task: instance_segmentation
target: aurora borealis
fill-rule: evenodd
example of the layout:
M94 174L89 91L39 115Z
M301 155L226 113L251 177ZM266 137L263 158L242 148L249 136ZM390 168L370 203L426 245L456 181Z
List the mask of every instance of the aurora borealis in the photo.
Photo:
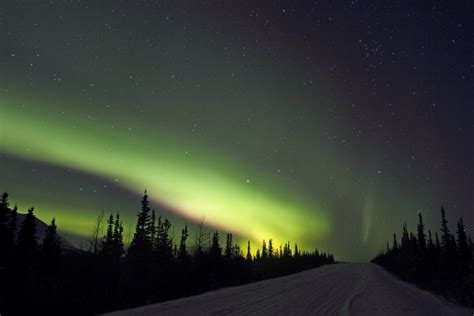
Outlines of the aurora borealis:
M412 4L396 1L367 2L353 1L344 5L327 1L311 3L281 1L241 4L228 2L144 1L22 1L1 2L0 118L0 190L9 192L22 211L33 204L39 217L46 221L55 215L58 225L66 233L87 236L99 211L119 211L132 226L143 190L147 189L157 212L181 223L197 223L202 217L211 228L233 232L244 240L276 239L276 243L298 241L304 249L316 247L334 252L339 259L357 260L371 257L406 219L413 226L418 211L423 211L428 226L437 227L441 203L453 217L463 216L469 230L474 226L473 148L474 124L472 74L472 24L468 4Z

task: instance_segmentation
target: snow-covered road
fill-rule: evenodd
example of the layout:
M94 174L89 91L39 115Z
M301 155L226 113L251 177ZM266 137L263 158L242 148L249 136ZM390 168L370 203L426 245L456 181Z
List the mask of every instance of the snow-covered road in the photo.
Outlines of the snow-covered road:
M240 315L251 314L274 315L470 315L474 315L474 310L466 309L450 304L444 300L397 279L378 266L367 263L347 263L330 265L283 277L240 286L222 289L187 298L111 313L110 315L226 315L231 314Z

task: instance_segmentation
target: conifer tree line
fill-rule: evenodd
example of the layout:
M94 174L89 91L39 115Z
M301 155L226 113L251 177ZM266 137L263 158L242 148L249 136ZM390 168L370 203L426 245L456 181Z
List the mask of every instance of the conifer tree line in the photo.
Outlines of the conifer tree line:
M426 231L421 211L418 215L418 222L416 234L408 231L406 222L403 226L401 240L394 233L392 245L387 242L386 250L379 254L371 261L384 267L404 280L414 283L418 286L438 293L458 303L469 306L474 306L474 248L471 237L467 234L463 219L459 218L456 225L455 233L451 232L444 208L441 206L441 219L440 232Z
M247 283L297 272L335 262L331 254L300 250L296 244L292 245L288 242L277 247L271 239L262 241L261 249L252 250L253 245L248 241L245 249L241 249L230 232L222 236L218 231L210 232L202 222L193 229L184 226L179 233L179 239L173 240L173 224L166 218L155 215L145 190L132 239L127 250L124 244L124 230L120 214L111 214L105 219L100 214L86 250L68 249L62 246L54 218L48 226L43 241L37 241L34 209L30 208L22 223L17 223L17 207L10 208L7 192L3 194L0 204L0 280L5 281L0 283L0 311L1 315L19 314L19 309L34 306L39 309L44 308L48 314L78 314L85 315L133 307L196 294L221 287Z

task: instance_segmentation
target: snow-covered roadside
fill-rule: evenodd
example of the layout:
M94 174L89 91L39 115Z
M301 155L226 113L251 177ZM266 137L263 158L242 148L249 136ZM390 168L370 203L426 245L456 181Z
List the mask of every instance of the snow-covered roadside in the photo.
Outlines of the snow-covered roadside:
M474 315L474 310L468 309L453 305L438 297L397 279L377 265L368 263L346 263L326 266L283 277L240 286L222 289L191 297L111 313L106 315L224 315L231 314L240 315L251 314L274 315L470 315Z

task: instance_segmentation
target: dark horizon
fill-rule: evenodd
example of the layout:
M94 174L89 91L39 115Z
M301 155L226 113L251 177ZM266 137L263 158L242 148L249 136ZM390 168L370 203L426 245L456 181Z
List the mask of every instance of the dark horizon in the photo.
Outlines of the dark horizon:
M165 217L157 216L145 191L141 201L141 210L137 213L135 229L129 247L125 247L123 223L119 213L101 214L91 232L86 249L71 248L59 234L55 218L47 226L36 219L32 206L24 216L18 216L17 210L6 192L2 194L0 202L0 278L4 281L0 289L0 312L13 315L27 313L32 307L41 313L58 314L70 313L86 315L126 309L148 305L190 296L199 301L198 294L222 288L257 282L264 286L261 281L289 276L279 287L287 288L287 282L314 286L328 277L342 278L347 273L367 286L376 280L385 287L394 282L393 275L388 278L375 266L351 264L339 268L322 270L322 266L340 264L332 254L315 250L307 251L290 242L278 246L273 239L263 240L260 248L248 240L246 249L236 241L231 233L224 234L209 230L202 221L193 232L187 225L181 230L179 239L174 236L175 226ZM371 261L396 275L403 280L441 295L451 301L466 307L474 306L474 297L472 277L474 270L474 245L462 218L458 219L455 230L449 224L445 210L441 208L440 232L425 226L422 214L418 213L417 234L409 231L405 222L401 235L393 234L392 245L387 241L386 250L380 250ZM224 295L224 301L214 302L201 312L208 313L223 304L228 305L229 296ZM173 303L179 309L193 309L191 299L182 303L178 300ZM320 275L320 279L301 279L301 271L311 270L310 275ZM251 287L239 287L231 296L236 300ZM380 302L372 296L373 303L363 305L363 310L372 309ZM349 308L332 302L332 308L344 310ZM293 287L291 296L302 291L301 286ZM291 309L287 304L280 302L277 309ZM320 293L319 299L327 300L327 296ZM431 298L429 305L440 304ZM429 300L425 293L423 300ZM355 274L366 276L357 278Z

